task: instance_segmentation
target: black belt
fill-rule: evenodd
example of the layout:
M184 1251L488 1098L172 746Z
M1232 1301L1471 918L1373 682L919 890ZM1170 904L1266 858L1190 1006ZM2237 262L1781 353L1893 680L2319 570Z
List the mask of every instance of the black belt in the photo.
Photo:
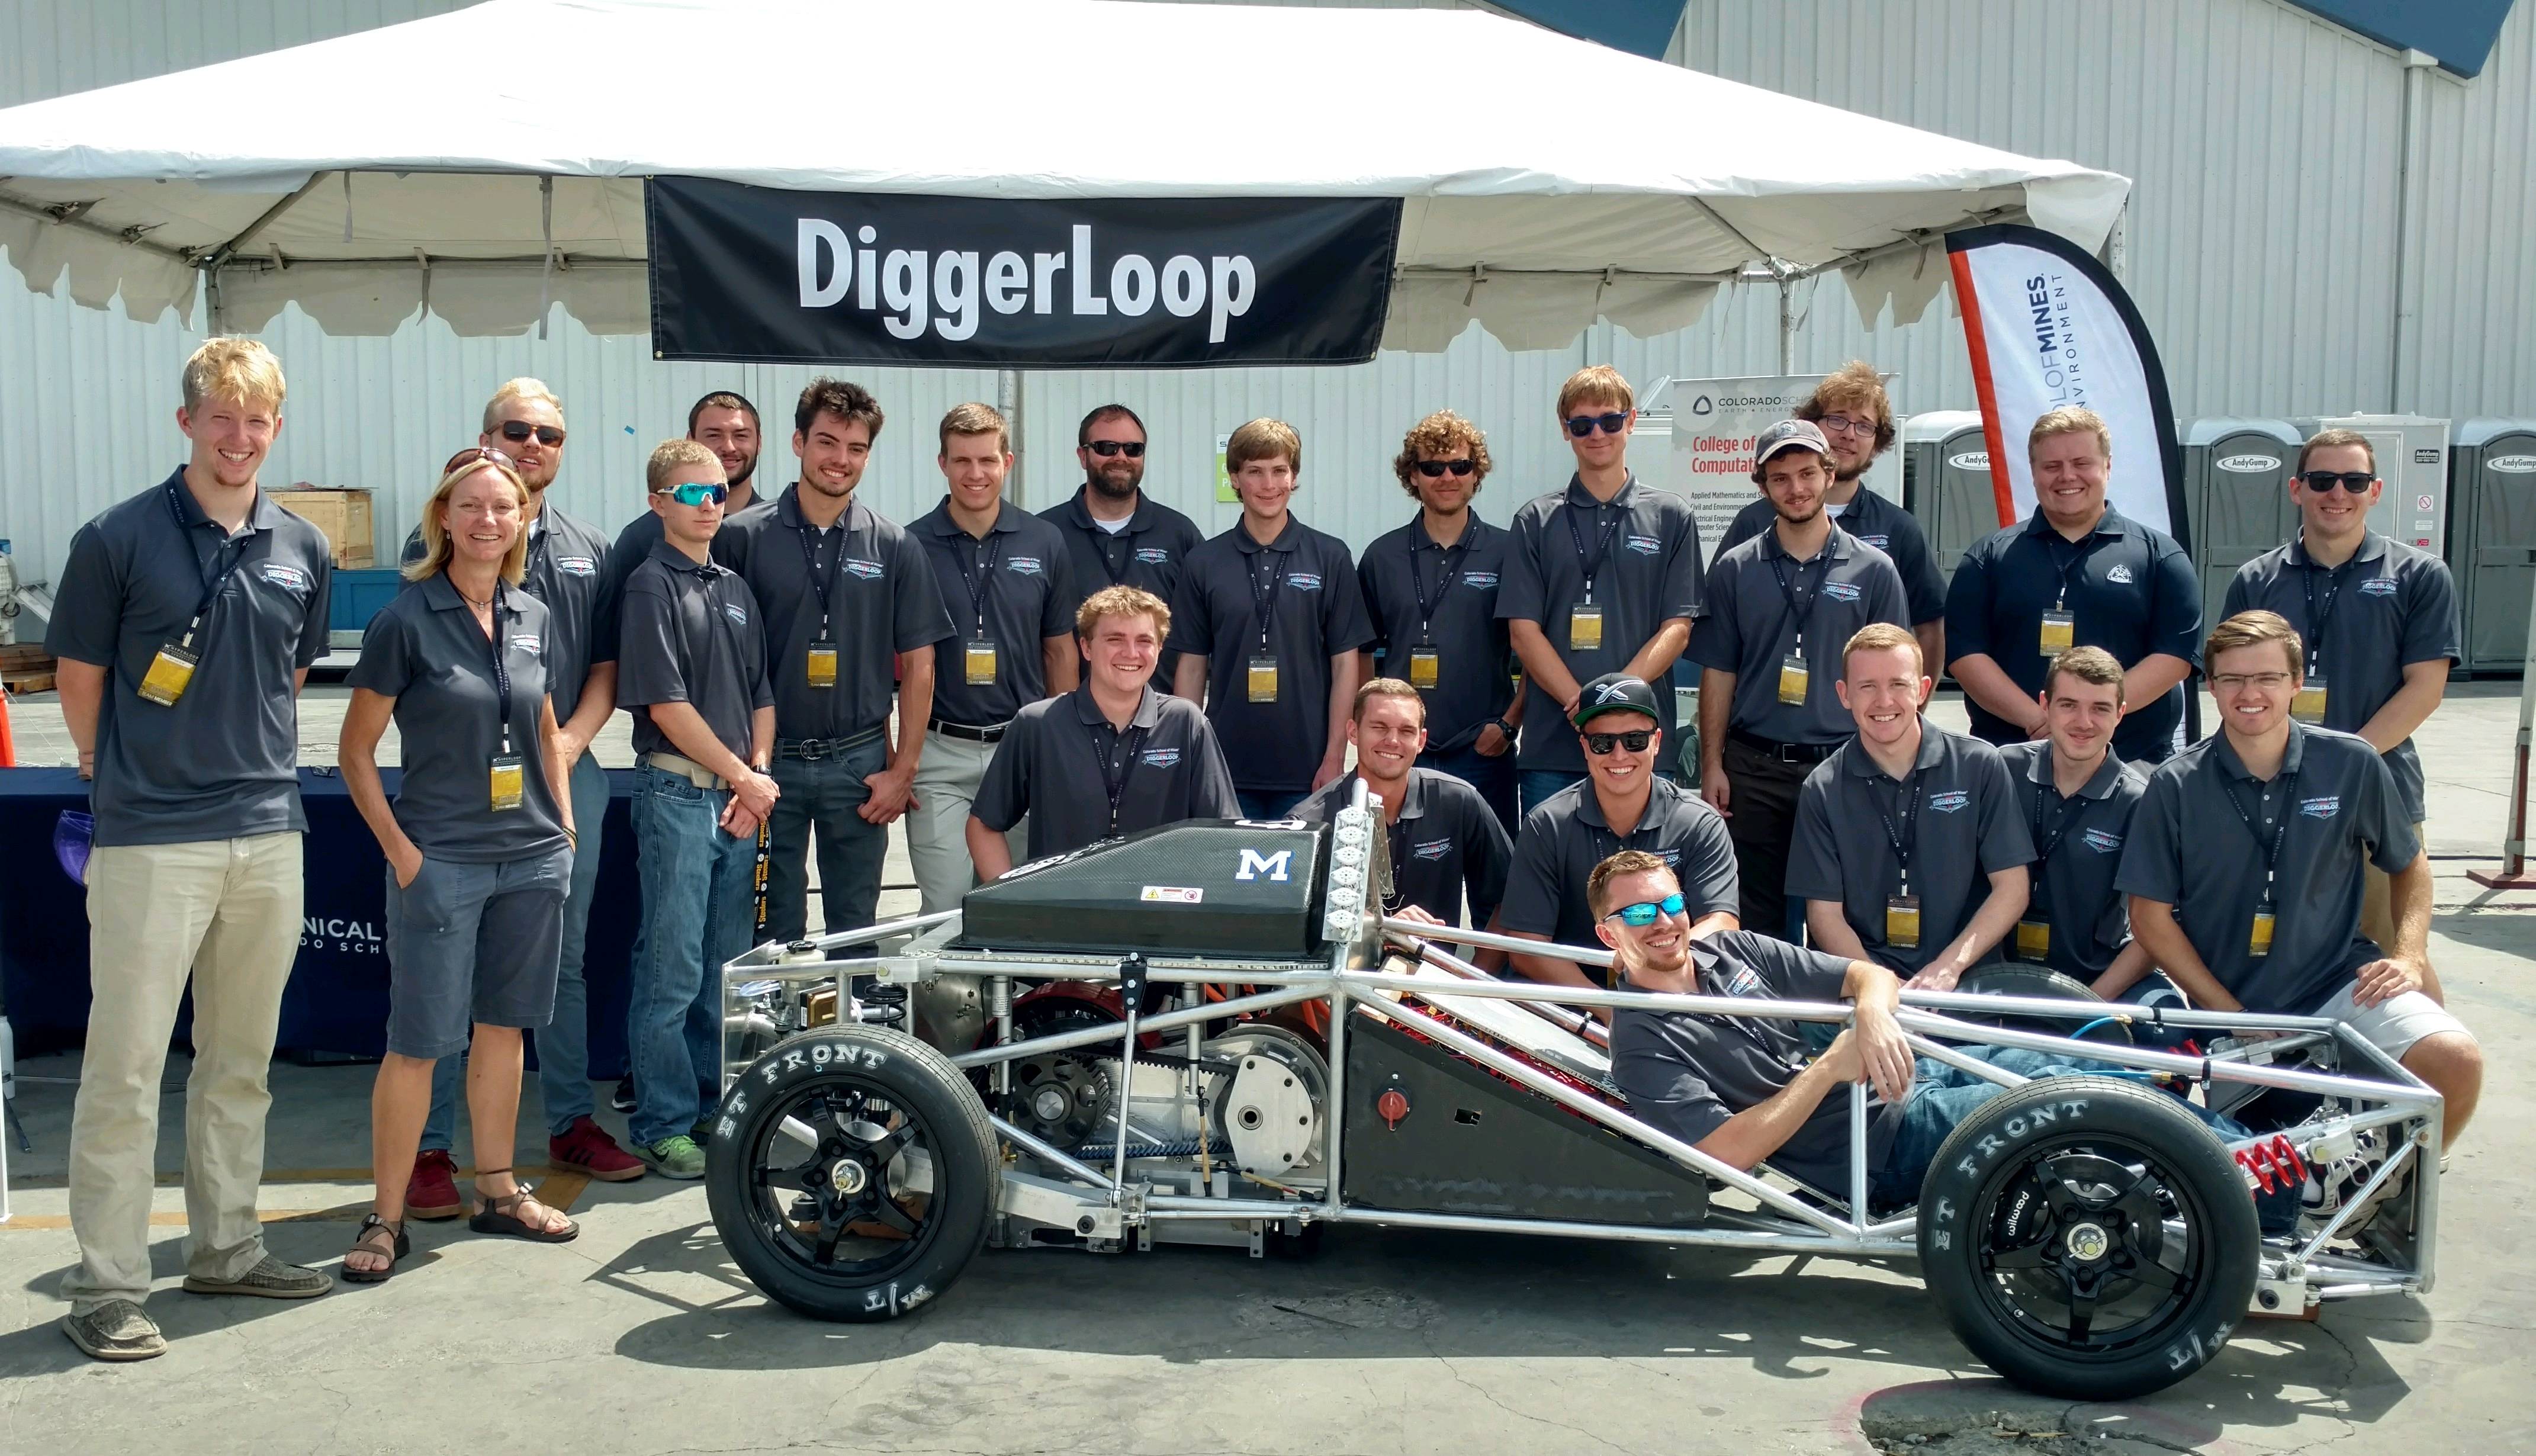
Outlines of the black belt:
M1009 723L983 727L977 727L953 723L937 718L929 720L928 728L954 738L983 743L997 743L1004 734Z
M884 725L852 735L827 739L778 739L776 746L776 757L814 762L841 755L853 749L879 739L886 730Z
M1817 764L1826 759L1842 745L1836 743L1824 745L1775 742L1742 730L1730 729L1729 736L1731 740L1765 756L1784 763Z

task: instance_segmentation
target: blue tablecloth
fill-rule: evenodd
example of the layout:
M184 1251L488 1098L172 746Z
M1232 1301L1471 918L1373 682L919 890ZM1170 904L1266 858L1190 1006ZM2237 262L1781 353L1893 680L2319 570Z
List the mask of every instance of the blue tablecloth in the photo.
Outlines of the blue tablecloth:
M298 955L282 1006L278 1045L284 1053L376 1056L382 1053L389 985L384 943L384 857L334 770L302 768L299 775L307 815L305 922ZM87 791L72 769L0 769L0 988L22 1056L77 1045L83 1038L91 999L85 892L55 862L51 838L61 810L87 808ZM635 773L610 770L611 792L599 881L590 918L585 972L590 987L592 1076L604 1079L624 1075L628 961L641 911L629 807ZM175 1042L188 1042L190 1001L176 1023ZM382 775L393 796L401 774L387 769Z

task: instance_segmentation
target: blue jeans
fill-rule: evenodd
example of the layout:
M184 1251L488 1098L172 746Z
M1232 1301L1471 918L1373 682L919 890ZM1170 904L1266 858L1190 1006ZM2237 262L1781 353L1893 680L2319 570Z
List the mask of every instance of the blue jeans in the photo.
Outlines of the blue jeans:
M644 918L633 955L628 1040L637 1104L628 1125L634 1142L646 1145L688 1131L718 1098L723 1048L722 966L749 949L754 933L754 838L734 838L718 827L729 792L698 788L681 776L646 766L633 806Z
M838 931L873 924L888 840L888 826L867 823L856 810L870 798L864 778L887 767L888 745L884 734L841 754L810 761L778 755L770 770L782 792L771 817L767 936L783 942L803 937L807 922L807 866L815 828L825 930Z
M1258 791L1236 790L1236 799L1243 818L1255 821L1283 820L1290 817L1296 806L1308 796L1308 792L1296 792L1281 791Z
M588 918L601 860L609 791L605 770L586 751L575 764L570 784L574 823L578 835L568 896L563 909L561 948L550 1023L534 1031L542 1104L551 1136L560 1136L575 1120L595 1110L588 1076L588 992L583 968ZM418 1148L447 1152L453 1145L453 1129L462 1077L463 1054L441 1057L434 1065L429 1108Z
M1914 1085L1899 1109L1899 1125L1881 1168L1873 1175L1874 1196L1882 1205L1901 1208L1917 1201L1921 1186L1943 1142L1966 1118L2006 1089L1934 1059L1921 1058L1916 1061ZM2114 1073L2121 1070L2111 1064L2072 1059L2022 1048L1966 1045L1956 1048L1993 1066L2026 1077ZM2268 1234L2295 1228L2301 1191L2295 1186L2254 1195L2261 1227ZM2247 1128L2199 1105L2178 1098L2174 1104L2194 1115L2225 1142L2249 1136Z
M1517 773L1521 816L1526 817L1544 801L1584 779L1584 774L1561 771L1525 770Z
M1478 791L1511 838L1519 830L1520 822L1516 799L1516 774L1513 748L1495 758L1482 755L1472 746L1452 753L1423 756L1421 765L1461 779Z

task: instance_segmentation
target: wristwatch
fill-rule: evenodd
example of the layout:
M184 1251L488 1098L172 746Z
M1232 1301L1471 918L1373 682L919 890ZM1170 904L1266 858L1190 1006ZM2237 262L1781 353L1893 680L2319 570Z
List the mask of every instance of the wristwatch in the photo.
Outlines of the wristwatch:
M1514 726L1503 717L1499 716L1490 720L1493 725L1498 728L1508 742L1514 742L1517 736L1517 731Z

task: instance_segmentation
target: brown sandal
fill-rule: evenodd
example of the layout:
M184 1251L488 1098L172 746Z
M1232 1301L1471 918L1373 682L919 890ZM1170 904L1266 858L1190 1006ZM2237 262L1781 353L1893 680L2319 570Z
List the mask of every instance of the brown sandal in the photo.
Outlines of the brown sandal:
M536 1200L532 1191L519 1186L514 1173L514 1189L508 1194L488 1194L477 1188L481 1204L470 1219L470 1227L474 1232L521 1238L536 1242L558 1243L573 1240L580 1233L577 1223L567 1218L562 1229L551 1231L533 1225L518 1217L516 1211L521 1203ZM512 1172L509 1169L478 1171L476 1178Z
M384 1283L394 1275L396 1262L412 1254L411 1241L402 1220L392 1223L372 1212L361 1222L350 1252L386 1253L390 1261L385 1267L367 1270L350 1267L348 1259L341 1273L346 1282L366 1284ZM373 1230L393 1235L383 1244L373 1237Z

